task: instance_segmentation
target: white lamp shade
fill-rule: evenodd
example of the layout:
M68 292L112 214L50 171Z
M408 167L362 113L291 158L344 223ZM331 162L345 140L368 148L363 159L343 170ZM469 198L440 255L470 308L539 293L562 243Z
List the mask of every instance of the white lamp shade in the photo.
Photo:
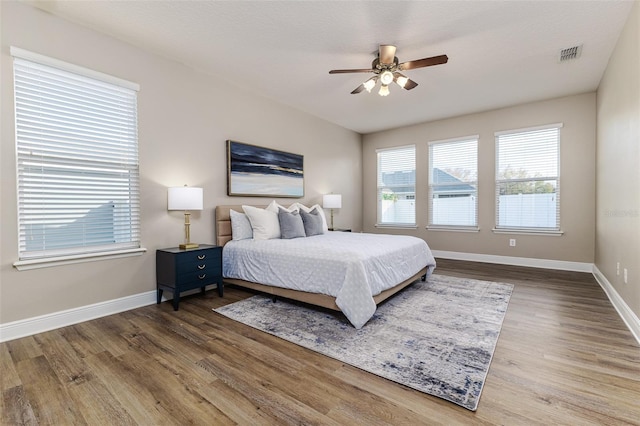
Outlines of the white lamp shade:
M323 196L323 208L332 209L337 209L341 208L341 206L342 198L340 194L327 194Z
M168 210L203 210L203 189L196 187L188 187L184 186L182 187L172 187L168 188Z

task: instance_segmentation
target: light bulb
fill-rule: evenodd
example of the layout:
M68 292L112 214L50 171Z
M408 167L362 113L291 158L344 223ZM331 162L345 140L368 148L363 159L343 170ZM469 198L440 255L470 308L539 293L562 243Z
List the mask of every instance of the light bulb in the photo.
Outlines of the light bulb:
M385 96L389 95L389 90L387 85L382 85L378 93L381 96Z
M389 85L393 80L393 74L389 71L387 70L380 74L380 79L382 84L385 85Z
M396 79L396 83L401 87L404 88L408 81L408 78L403 76L401 76Z
M375 85L376 83L375 78L370 78L372 79L367 80L363 85L366 90L370 93L372 89Z

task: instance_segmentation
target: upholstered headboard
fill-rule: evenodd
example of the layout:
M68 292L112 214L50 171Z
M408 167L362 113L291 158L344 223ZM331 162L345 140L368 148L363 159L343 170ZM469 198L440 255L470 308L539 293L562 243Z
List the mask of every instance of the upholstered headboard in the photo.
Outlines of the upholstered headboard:
M218 205L215 210L215 219L216 245L223 246L232 239L232 231L230 217L230 210L234 210L240 213L244 213L241 205ZM255 207L263 208L267 207L263 205L261 206L253 206Z

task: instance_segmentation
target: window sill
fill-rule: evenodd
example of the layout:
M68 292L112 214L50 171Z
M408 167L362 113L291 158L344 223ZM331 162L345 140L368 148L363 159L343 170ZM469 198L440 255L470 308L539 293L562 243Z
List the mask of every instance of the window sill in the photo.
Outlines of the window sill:
M479 227L465 227L459 226L461 227L451 226L438 226L430 225L432 226L427 226L426 229L430 231L441 231L458 232L477 233L480 231Z
M497 228L493 228L491 232L498 234L508 234L531 235L554 236L561 236L565 233L560 230L540 230L528 228L512 229Z
M376 224L374 226L377 228L402 229L417 229L417 225L413 224Z
M22 271L57 266L87 262L128 257L141 255L148 250L145 248L137 248L135 249L121 250L106 252L64 256L37 259L21 260L14 262L13 265L18 271Z

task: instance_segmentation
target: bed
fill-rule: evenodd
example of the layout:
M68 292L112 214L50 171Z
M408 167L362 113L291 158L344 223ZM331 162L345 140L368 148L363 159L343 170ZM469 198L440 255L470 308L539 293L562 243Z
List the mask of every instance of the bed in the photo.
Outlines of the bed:
M405 236L340 232L327 232L313 237L259 241L250 239L238 241L232 240L231 210L242 213L242 206L216 206L216 232L217 244L223 247L223 282L265 293L343 312L354 327L361 328L373 315L378 304L422 277L428 276L435 267L435 260L427 244L421 239Z

